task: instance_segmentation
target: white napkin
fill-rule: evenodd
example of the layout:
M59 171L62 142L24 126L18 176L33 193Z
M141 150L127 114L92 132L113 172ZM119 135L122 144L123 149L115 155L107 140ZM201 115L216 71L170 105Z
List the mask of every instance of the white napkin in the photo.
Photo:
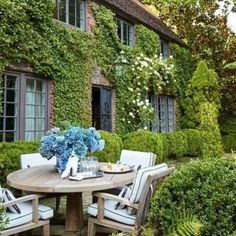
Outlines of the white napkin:
M93 171L89 171L85 172L80 172L78 173L74 176L69 176L69 179L74 180L78 180L79 181L84 179L85 178L93 177L94 176Z

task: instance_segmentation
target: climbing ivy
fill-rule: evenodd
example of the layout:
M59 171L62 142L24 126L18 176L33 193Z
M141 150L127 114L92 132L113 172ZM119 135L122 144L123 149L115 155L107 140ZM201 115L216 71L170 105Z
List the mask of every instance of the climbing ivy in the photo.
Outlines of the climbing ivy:
M55 120L57 124L61 120L67 119L73 121L79 121L86 126L90 123L88 94L89 88L89 76L90 66L87 62L90 55L90 35L78 29L67 28L54 20L52 15L55 5L53 0L45 1L31 0L13 1L8 0L0 2L0 58L3 63L0 67L1 73L7 65L18 63L30 63L36 73L54 81L55 87Z
M20 63L30 63L35 73L51 80L54 85L54 95L55 99L54 108L54 116L56 125L63 120L68 120L73 123L79 123L84 126L91 125L91 85L90 81L93 71L97 68L101 70L104 75L111 83L116 92L116 129L118 133L123 134L132 130L130 124L122 121L123 115L128 112L129 106L124 110L127 94L131 92L127 90L127 84L133 83L134 79L132 75L131 65L134 64L135 58L142 53L146 56L152 58L155 54L159 55L160 51L160 40L158 35L154 32L141 25L135 25L135 36L136 42L135 46L131 47L126 46L121 43L117 35L117 28L114 15L115 14L103 6L92 2L91 5L96 24L92 27L91 32L85 32L79 29L72 27L68 27L53 19L53 10L56 8L54 0L43 1L44 0L6 0L0 2L0 75L8 65ZM115 72L115 63L122 49L124 52L130 64L125 66L126 73L121 76L117 76ZM0 87L0 98L2 94L2 90ZM139 119L142 120L141 113Z

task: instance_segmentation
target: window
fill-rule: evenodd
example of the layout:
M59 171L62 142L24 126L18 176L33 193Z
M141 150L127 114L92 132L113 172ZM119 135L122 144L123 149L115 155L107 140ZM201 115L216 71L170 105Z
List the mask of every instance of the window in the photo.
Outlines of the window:
M131 46L132 45L133 45L134 32L134 28L132 24L120 18L116 18L117 28L117 32L118 36L123 44Z
M166 40L162 39L160 39L160 52L161 54L164 58L168 58L170 54L169 48L169 44Z
M156 114L156 118L152 123L151 131L155 132L163 133L168 132L173 132L175 128L175 99L172 97L170 96L161 95L157 96L151 96L150 99L153 106L154 110Z
M86 13L85 15L86 9L86 1L84 0L57 0L57 5L56 14L55 18L58 19L58 20L77 27L83 29L85 29L85 21Z
M47 129L47 81L41 79L28 76L24 74L15 74L7 73L3 75L2 83L3 87L2 105L3 111L0 115L0 141L14 141L18 139L30 140L39 140L44 134Z

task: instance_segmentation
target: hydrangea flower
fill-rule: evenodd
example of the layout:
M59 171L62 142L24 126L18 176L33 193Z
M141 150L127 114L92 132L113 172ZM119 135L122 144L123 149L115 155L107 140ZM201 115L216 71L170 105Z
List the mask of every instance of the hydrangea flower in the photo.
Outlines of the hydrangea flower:
M40 154L45 158L50 159L54 156L56 156L58 160L58 169L61 173L65 168L67 162L72 153L76 155L81 158L85 157L88 152L92 152L104 150L105 142L101 137L100 133L96 129L92 127L88 129L82 128L78 126L76 127L72 127L62 133L59 128L54 128L47 132L47 135L41 139L41 144L39 148Z

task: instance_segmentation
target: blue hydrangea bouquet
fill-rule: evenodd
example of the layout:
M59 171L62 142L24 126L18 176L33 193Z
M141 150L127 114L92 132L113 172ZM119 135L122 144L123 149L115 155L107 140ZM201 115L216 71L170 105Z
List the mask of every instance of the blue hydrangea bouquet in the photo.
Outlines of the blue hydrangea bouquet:
M47 135L42 138L41 143L39 150L40 154L45 158L50 159L54 156L58 157L57 158L57 165L56 167L59 173L62 173L65 169L68 160L71 155L77 155L81 160L85 157L88 152L92 153L96 151L102 151L105 145L105 141L101 137L100 133L96 129L91 127L87 129L76 126L78 127L72 127L62 132L59 128L54 128L47 132Z

